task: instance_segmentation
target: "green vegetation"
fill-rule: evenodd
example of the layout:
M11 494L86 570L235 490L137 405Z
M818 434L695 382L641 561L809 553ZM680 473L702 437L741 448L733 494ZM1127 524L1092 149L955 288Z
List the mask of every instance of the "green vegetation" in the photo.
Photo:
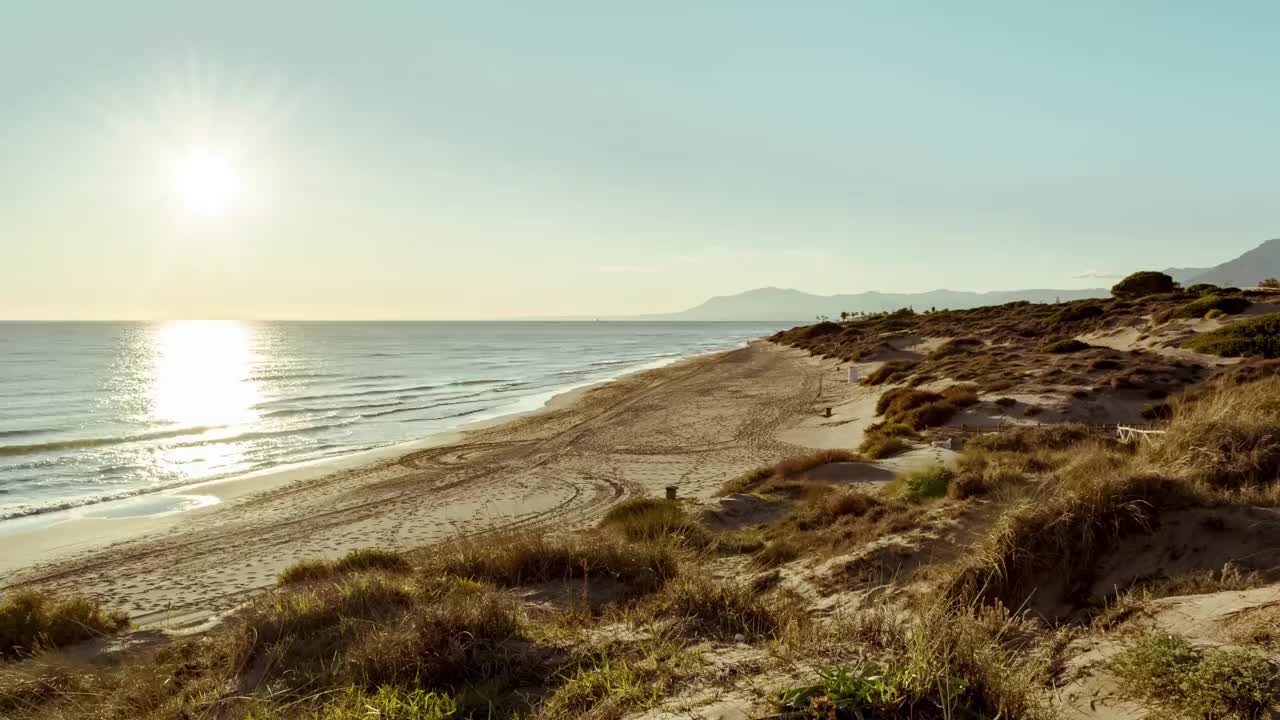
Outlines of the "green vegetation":
M1195 336L1185 342L1182 346L1199 352L1226 357L1238 357L1247 356L1271 359L1280 358L1280 314L1270 314L1255 318L1237 321L1213 331Z
M601 527L619 532L630 541L653 541L667 539L697 547L704 547L711 542L705 529L690 518L676 501L641 497L628 500L613 506L601 521Z
M1055 341L1045 344L1040 347L1040 352L1052 354L1061 354L1074 353L1089 350L1092 346L1073 338Z
M336 562L317 560L305 560L295 563L284 570L277 579L280 584L300 583L332 578L345 573L369 570L382 570L390 572L408 572L411 568L410 563L402 556L396 553L374 548L353 550Z
M939 498L947 495L948 485L953 475L951 471L942 465L936 465L925 468L918 469L895 478L885 489L886 493L913 502L921 502L928 499Z
M456 701L450 696L422 690L385 685L372 692L353 687L349 689L316 720L351 720L374 717L383 720L448 720L457 716L458 708Z
M863 384L872 386L886 384L892 384L899 381L909 375L916 365L914 361L889 361L869 374L862 380Z
M762 466L729 481L722 486L718 494L722 496L753 492L764 488L773 487L799 479L807 472L817 467L833 463L848 462L860 462L864 459L859 454L840 449L826 449L788 458L772 466Z
M1075 303L1068 303L1049 317L1049 325L1056 326L1098 318L1106 314L1106 307L1099 301L1082 301Z
M118 633L129 626L128 616L122 612L106 609L97 600L79 595L59 597L40 591L28 590L13 593L0 599L0 659L17 657L43 650L63 647L93 638Z
M1215 294L1206 294L1171 311L1163 320L1169 317L1200 318L1216 312L1215 317L1238 314L1250 307L1251 302L1245 298L1236 296L1226 297Z
M1215 295L1220 294L1222 289L1215 285L1206 283L1198 283L1187 287L1184 290L1187 294L1195 296L1201 296L1213 294Z
M1275 699L1280 668L1266 659L1245 651L1199 648L1179 636L1151 632L1138 639L1112 660L1111 667L1130 695L1163 707L1179 716L1193 720L1201 718L1227 718L1243 720L1263 717Z
M914 438L916 433L911 427L903 423L882 422L869 427L864 434L864 438L858 449L860 454L868 459L875 460L890 457L909 448L908 443L902 438Z
M1131 274L1112 287L1111 292L1116 298L1142 298L1150 296L1174 292L1178 290L1178 284L1168 275L1164 273L1151 271L1139 271Z

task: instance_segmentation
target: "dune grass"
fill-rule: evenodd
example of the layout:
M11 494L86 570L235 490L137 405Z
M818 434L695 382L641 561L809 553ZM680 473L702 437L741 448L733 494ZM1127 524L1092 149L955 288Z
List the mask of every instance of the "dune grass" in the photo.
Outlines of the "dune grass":
M346 573L373 570L381 570L389 572L408 572L412 567L407 559L397 553L375 548L366 548L352 551L336 561L328 561L311 559L299 561L287 567L278 577L278 583L284 585L330 579Z
M827 464L845 462L861 462L864 458L858 453L841 449L824 449L787 458L771 466L762 466L730 480L721 486L718 495L724 496L754 492L777 484L795 480L814 468Z
M115 634L129 627L128 615L120 611L108 609L95 599L80 595L61 596L37 590L26 590L12 593L0 599L0 659L24 656L41 650L59 648L93 638Z
M940 498L947 495L948 486L953 476L953 472L943 465L933 465L900 475L884 487L883 492L889 496L896 497L912 502L922 502L926 500Z
M1280 689L1280 667L1265 658L1246 651L1198 647L1179 636L1156 632L1150 632L1135 640L1110 662L1110 668L1120 680L1123 689L1130 695L1164 708L1177 716L1193 720L1201 718L1238 718L1242 720L1264 717Z
M617 532L632 541L647 541L668 540L696 547L706 547L711 541L706 530L690 518L677 501L643 497L629 499L615 505L608 511L600 524L601 528Z

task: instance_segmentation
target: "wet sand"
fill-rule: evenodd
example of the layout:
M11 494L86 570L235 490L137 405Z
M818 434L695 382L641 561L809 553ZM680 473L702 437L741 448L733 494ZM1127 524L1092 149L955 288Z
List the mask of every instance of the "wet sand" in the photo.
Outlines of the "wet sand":
M865 421L868 389L848 385L836 364L758 341L747 348L687 360L558 397L543 410L431 439L407 451L403 446L345 468L302 468L188 491L218 497L222 502L199 510L147 518L82 520L0 536L0 588L31 586L92 593L128 610L141 626L193 622L236 606L250 593L271 585L279 571L300 558L338 556L359 547L409 549L465 536L522 529L567 530L593 525L613 503L634 495L661 495L665 486L676 485L683 496L709 497L730 477L812 447L837 446L847 432L847 447L855 447ZM825 406L857 409L857 414L820 417Z

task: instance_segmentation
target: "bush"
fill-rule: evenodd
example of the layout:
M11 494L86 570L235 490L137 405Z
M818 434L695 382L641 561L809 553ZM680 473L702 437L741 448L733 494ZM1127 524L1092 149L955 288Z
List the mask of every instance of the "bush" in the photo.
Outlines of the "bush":
M935 465L930 467L919 469L900 476L885 486L885 491L890 494L914 502L920 502L927 499L943 497L947 494L948 484L954 474L947 468L941 465Z
M1184 289L1186 293L1197 296L1202 296L1212 294L1220 294L1222 289L1215 285L1206 283L1196 283Z
M1198 335L1186 341L1182 346L1199 352L1226 357L1237 357L1248 356L1269 359L1280 358L1280 312L1251 319L1241 320L1216 330Z
M968 353L983 347L984 343L980 339L971 337L961 337L946 341L930 354L931 359L939 359L959 354Z
M707 530L691 520L677 502L670 500L640 497L627 500L612 507L606 514L600 524L601 528L617 531L633 542L650 542L669 539L696 547L705 547L709 541Z
M459 577L507 587L584 578L611 578L640 593L655 590L679 572L677 558L668 545L620 540L606 535L574 535L552 538L529 534L514 534L506 537L487 538L438 546L424 568L428 574Z
M353 550L335 562L316 560L302 560L287 567L278 577L278 583L283 585L316 581L322 579L331 579L336 576L354 572L377 570L392 572L408 572L413 568L404 557L394 552L373 548Z
M689 631L700 636L729 639L740 633L750 637L776 637L787 621L788 610L753 592L749 586L728 582L722 582L699 576L685 578L669 584L665 590L651 599L650 608L655 614L676 619Z
M1057 310L1049 319L1050 325L1057 325L1100 317L1105 314L1105 309L1099 302L1087 300L1069 303Z
M1112 295L1118 298L1137 298L1174 292L1178 289L1178 284L1168 275L1164 273L1151 271L1134 272L1111 288Z
M859 451L864 457L874 460L890 457L908 448L908 444L896 435L889 435L873 432L865 435L862 443L859 447Z
M1092 347L1088 344L1073 338L1048 343L1040 347L1039 351L1043 353L1058 354L1062 354L1073 353L1087 350Z
M957 408L969 407L979 402L977 391L977 386L971 383L953 385L945 389L941 392L941 396Z
M1243 651L1196 647L1182 637L1151 631L1134 642L1111 661L1110 665L1127 693L1192 718L1257 718L1265 715L1275 696L1278 668L1265 658Z
M1176 313L1179 317L1192 318L1200 318L1213 311L1219 311L1219 315L1224 314L1232 315L1240 313L1247 309L1251 303L1246 299L1239 297L1225 297L1211 294L1202 296L1195 300L1180 307Z
M123 612L105 609L100 603L86 596L76 595L61 597L39 591L29 590L14 593L0 600L0 659L28 655L41 650L63 647L96 637L117 633L129 627L128 616Z
M1071 423L1062 423L1005 429L1001 432L983 434L968 441L965 449L981 449L996 452L1030 453L1039 450L1059 450L1071 447L1086 440L1090 434L1086 425Z
M1224 317L1228 314L1220 309L1215 308L1210 310L1204 315L1204 319L1208 319L1210 320Z
M895 417L899 416L917 407L943 399L943 395L931 391L902 387L887 391L878 398L876 408L877 414Z
M897 361L890 361L868 374L861 383L871 386L894 383L904 378L912 372L916 364L914 361L901 360Z
M836 323L828 321L823 321L807 328L804 333L805 338L811 338L838 333L842 331L842 326Z

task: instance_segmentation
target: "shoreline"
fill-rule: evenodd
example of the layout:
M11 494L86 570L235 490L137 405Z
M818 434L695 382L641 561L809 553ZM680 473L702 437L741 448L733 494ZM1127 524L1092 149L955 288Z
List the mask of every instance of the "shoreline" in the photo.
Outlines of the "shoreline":
M370 468L413 453L462 442L468 435L546 413L564 409L594 389L638 374L727 353L760 340L754 339L739 347L666 358L627 370L614 377L588 381L523 398L511 404L519 409L461 423L456 427L412 440L333 457L292 463L233 476L202 481L130 496L13 518L0 521L0 537L11 550L0 557L0 573L15 573L35 564L56 562L76 553L141 537L149 533L174 529L185 518L225 511L225 504L260 493L306 484L338 473ZM135 506L154 508L149 512L131 512ZM539 400L538 406L530 406L529 397Z
M338 557L360 547L408 551L469 536L536 531L558 532L594 526L612 505L631 496L661 496L664 486L678 484L680 497L709 501L725 481L759 466L819 447L853 446L867 416L869 389L845 383L837 363L757 340L742 348L679 359L666 366L559 393L538 410L472 423L465 430L377 450L382 459L362 457L349 468L319 472L312 466L275 473L269 488L262 477L205 486L201 492L225 494L228 500L212 506L166 516L128 519L87 519L3 537L9 552L1 560L4 588L28 587L90 594L129 612L141 627L197 622L237 606L251 594L274 585L279 572L300 559ZM838 409L830 419L820 413L828 405Z
M338 456L287 463L230 476L203 480L70 506L0 519L0 539L83 521L144 521L215 509L222 503L241 496L389 460L401 455L461 440L465 433L484 429L571 403L582 393L637 373L658 369L696 358L707 357L745 347L757 338L732 348L667 357L627 369L615 376L580 382L520 398L488 415L414 439L362 450L355 450ZM4 560L0 558L0 571L10 570Z

